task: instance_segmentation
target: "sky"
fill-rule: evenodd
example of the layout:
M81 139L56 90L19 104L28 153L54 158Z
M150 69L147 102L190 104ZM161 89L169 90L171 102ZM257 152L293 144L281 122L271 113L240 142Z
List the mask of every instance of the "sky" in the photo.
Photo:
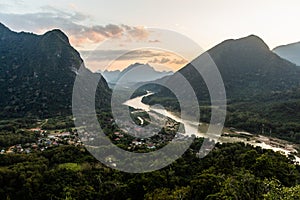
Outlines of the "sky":
M80 52L85 61L86 66L93 71L108 69L122 69L134 62L149 63L162 70L177 70L203 51L209 49L227 39L235 39L254 34L262 38L271 49L277 46L300 41L300 26L298 25L300 17L300 0L294 0L175 0L84 0L62 0L58 1L48 0L0 0L0 21L14 31L25 31L42 34L51 29L58 28L64 31L68 36L72 45ZM194 42L201 48L188 46ZM187 39L181 40L183 35ZM171 36L166 38L166 33Z

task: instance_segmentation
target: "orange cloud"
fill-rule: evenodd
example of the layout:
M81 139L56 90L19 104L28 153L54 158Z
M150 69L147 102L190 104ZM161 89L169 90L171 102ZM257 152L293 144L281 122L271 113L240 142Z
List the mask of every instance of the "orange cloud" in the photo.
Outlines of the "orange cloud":
M143 27L132 27L125 25L119 25L109 24L105 26L104 26L82 27L80 31L76 30L71 30L69 36L70 34L70 40L73 45L79 47L83 47L85 44L98 43L110 38L115 39L122 39L126 41L136 41L145 40L148 38L149 34L147 30Z
M131 30L128 31L129 35L133 38L139 40L144 40L148 38L149 34L149 33L144 27L138 26L140 27L132 27Z
M70 39L70 42L76 47L83 47L90 44L96 44L110 38L117 39L122 39L122 41L132 42L136 41L145 40L148 38L149 34L148 30L142 26L135 26L110 24L104 25L96 25L92 26L82 25L83 24L90 20L90 16L76 11L72 12L68 12L61 10L48 6L44 6L42 12L32 13L19 14L11 13L0 13L0 18L8 24L13 24L12 28L22 27L22 30L28 30L39 33L44 33L41 31L47 31L51 29L60 29L67 34ZM76 6L71 4L70 4L70 6Z

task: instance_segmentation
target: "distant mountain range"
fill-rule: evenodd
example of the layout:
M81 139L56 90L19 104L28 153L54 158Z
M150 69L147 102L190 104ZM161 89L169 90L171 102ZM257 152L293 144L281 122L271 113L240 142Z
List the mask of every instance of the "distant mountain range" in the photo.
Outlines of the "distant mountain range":
M38 35L23 32L17 33L12 31L0 23L0 117L27 117L29 116L42 118L59 115L70 115L71 112L73 84L78 70L83 62L78 52L71 46L67 37L61 30L53 30L48 32L43 35ZM107 85L106 81L102 79L98 86L101 91L101 95L98 99L100 104L108 104L110 90ZM98 76L91 72L86 68L82 68L91 76Z
M97 71L96 73L100 73L108 83L116 83L119 77L121 72L120 70L110 71L107 70L103 71L99 70L101 71Z
M281 57L288 60L293 63L294 63L299 66L300 66L300 42L296 42L298 43L294 43L280 46L273 49L273 51Z
M151 81L162 78L162 77L171 75L174 73L170 71L156 71L153 67L148 64L134 63L125 68L124 70L120 71L121 70L110 71L106 70L102 72L103 71L98 71L98 73L101 73L108 83L113 84L117 83L118 82L124 85L131 84L135 84L135 83Z

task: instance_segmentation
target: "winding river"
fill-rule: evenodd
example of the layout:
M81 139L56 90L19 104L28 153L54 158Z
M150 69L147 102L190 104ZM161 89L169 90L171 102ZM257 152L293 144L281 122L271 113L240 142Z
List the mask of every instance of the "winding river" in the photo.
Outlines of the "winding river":
M217 142L222 143L227 143L242 142L246 144L249 144L256 147L260 147L264 149L270 149L276 152L280 152L288 156L291 153L298 153L293 144L286 141L260 135L254 135L250 133L244 132L239 132L237 131L234 133L239 134L252 136L248 139L241 137L231 137L224 135L218 138ZM212 135L207 134L199 132L198 129L199 125L202 125L198 122L195 122L184 120L170 112L162 108L155 106L151 106L143 103L142 100L144 97L152 95L154 93L148 92L147 94L128 100L122 104L130 107L148 112L149 113L162 115L183 124L185 129L185 135L194 135L197 137L211 138ZM295 161L300 163L300 158L295 155ZM138 119L143 123L143 118ZM271 141L276 141L276 143L274 142Z

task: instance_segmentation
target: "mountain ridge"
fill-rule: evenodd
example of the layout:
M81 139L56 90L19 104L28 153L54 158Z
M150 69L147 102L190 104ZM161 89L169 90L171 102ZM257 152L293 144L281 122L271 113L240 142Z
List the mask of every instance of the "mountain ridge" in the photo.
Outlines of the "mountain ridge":
M281 57L299 66L300 66L300 42L295 42L293 43L288 44L284 45L281 45L277 47L275 47L272 51Z
M262 95L267 89L270 96L270 92L287 89L291 86L299 86L300 83L297 75L300 75L300 72L296 65L282 59L274 53L270 51L269 47L257 36L252 35L235 40L227 40L214 47L207 51L210 56L218 68L222 76L229 99L235 98L235 99L243 93L242 98L237 98L241 100L250 94L255 96ZM189 64L179 70L187 79L192 81L202 80L202 77L197 76L197 72L190 73L189 70L193 70ZM191 84L195 86L197 93L197 83ZM282 75L285 74L284 81ZM195 60L201 58L201 56L195 59ZM199 78L194 78L195 76Z
M227 101L227 114L225 126L239 128L254 133L261 133L262 126L277 137L290 140L294 137L293 133L300 132L300 125L299 127L300 116L296 111L300 104L300 68L294 64L280 57L274 53L256 37L252 37L249 41L248 37L237 40L227 40L212 48L205 53L209 55L216 65L222 77L226 91ZM182 76L190 83L198 99L198 102L201 108L201 118L205 123L210 121L211 104L208 89L203 79L199 73L194 67L202 67L209 70L210 63L202 62L203 66L194 66L198 63L201 63L201 59L206 58L201 55L171 76L159 82L165 84L179 87L180 96L189 97L186 89L177 84L177 80ZM180 106L173 93L169 90L158 86L154 87L153 83L141 89L154 89L156 94L144 98L143 102L151 105L160 104L173 111L180 111Z

